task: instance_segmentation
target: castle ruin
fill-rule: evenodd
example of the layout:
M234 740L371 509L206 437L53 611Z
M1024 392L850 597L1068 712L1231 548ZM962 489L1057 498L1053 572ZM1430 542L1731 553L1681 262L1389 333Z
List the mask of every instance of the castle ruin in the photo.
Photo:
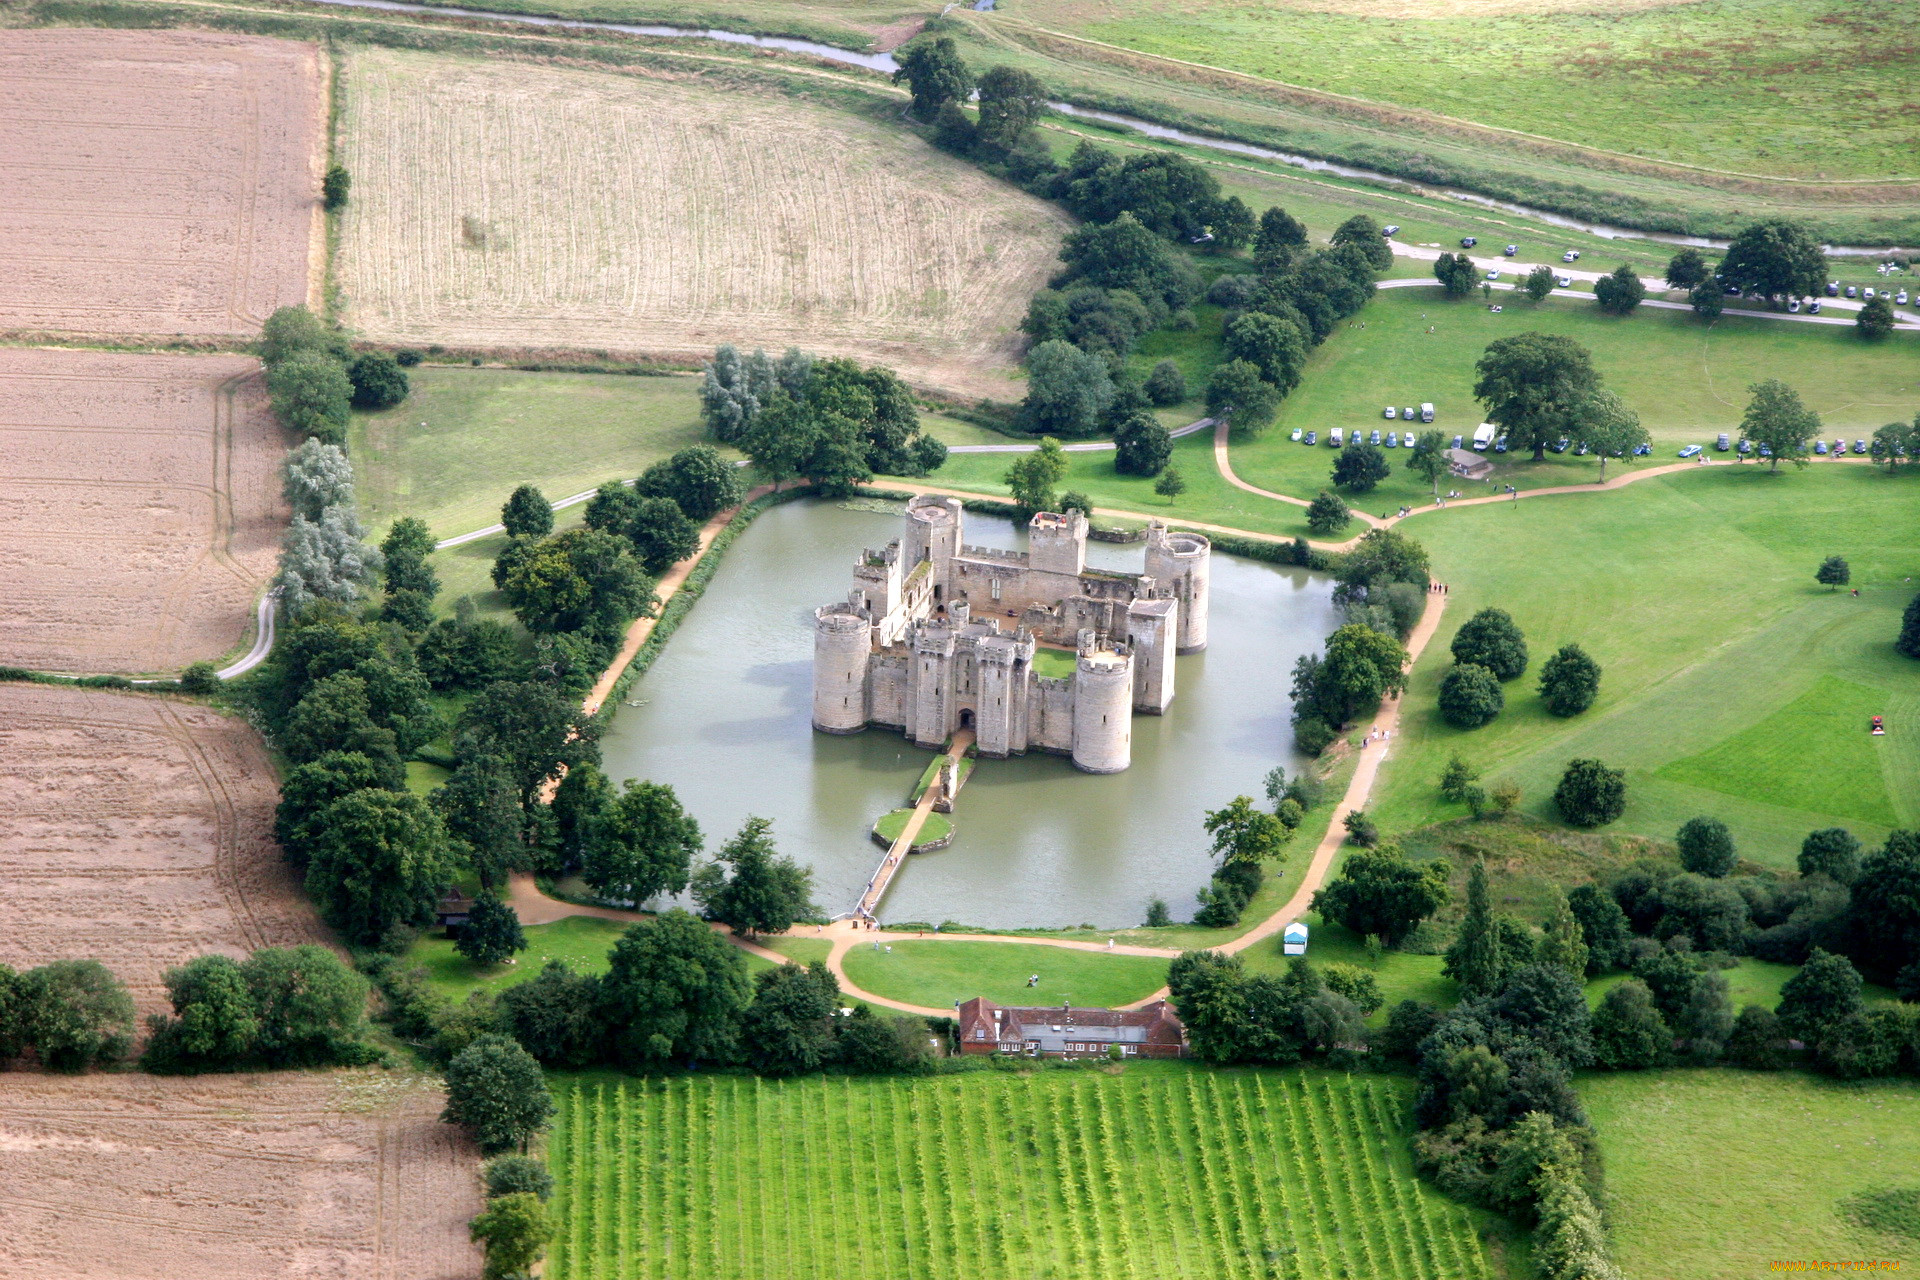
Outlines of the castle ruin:
M855 733L872 723L901 730L917 745L936 750L961 728L974 729L979 756L1001 758L1035 749L1069 755L1079 768L1094 773L1119 773L1131 764L1131 714L1164 714L1175 693L1175 655L1198 652L1207 644L1209 540L1196 534L1170 532L1157 521L1148 527L1143 575L1086 568L1087 520L1080 512L1036 514L1029 524L1029 552L1018 553L962 544L963 510L957 498L922 494L908 502L903 538L858 559L848 600L816 609L813 727L827 733ZM1037 650L1072 653L1072 675L1044 676L1033 667Z

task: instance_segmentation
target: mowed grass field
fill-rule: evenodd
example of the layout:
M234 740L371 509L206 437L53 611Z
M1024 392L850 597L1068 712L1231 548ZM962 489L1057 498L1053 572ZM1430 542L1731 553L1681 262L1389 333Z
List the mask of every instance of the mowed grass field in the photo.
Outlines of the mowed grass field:
M889 943L891 951L856 945L843 959L848 976L865 991L933 1008L947 1008L978 995L1004 1005L1056 1005L1068 1002L1079 1006L1110 1007L1142 999L1166 983L1166 959L1019 943L932 940ZM1033 988L1026 984L1034 973L1041 979Z
M1406 1153L1407 1088L1398 1081L1317 1071L1211 1071L1180 1064L1131 1064L1124 1071L992 1072L924 1079L691 1077L647 1081L605 1076L555 1077L559 1113L547 1154L558 1183L553 1205L557 1229L545 1273L553 1280L676 1277L813 1280L827 1270L847 1280L895 1280L904 1276L1039 1277L1284 1277L1431 1280L1502 1275L1479 1240L1479 1218L1415 1180Z
M1838 1083L1795 1072L1773 1074L1714 1069L1588 1076L1577 1084L1605 1156L1610 1233L1617 1261L1626 1275L1671 1280L1741 1280L1766 1273L1775 1260L1911 1259L1917 1241L1864 1228L1848 1220L1842 1203L1867 1192L1915 1188L1920 1162L1920 1086L1910 1081Z
M966 396L1009 399L1026 301L1053 270L1068 216L885 122L765 89L504 63L388 50L362 50L345 59L340 155L356 177L336 259L346 321L371 337L402 342L619 351L702 360L723 340L776 350L789 344L889 364L914 383Z
M1008 18L1157 56L1570 143L1717 171L1808 179L1911 177L1920 128L1912 114L1920 99L1914 76L1920 17L1910 6L1857 4L1846 0L1720 0L1683 4L1622 0L1597 4L1558 0L1423 4L1402 0L1196 0L1156 0L1120 6L1089 0L1006 0L996 8ZM1133 75L1185 79L1175 67L1136 60Z
M1789 867L1807 830L1840 824L1870 842L1920 819L1920 667L1891 648L1903 609L1920 585L1920 492L1912 478L1831 464L1778 475L1733 466L1651 478L1614 493L1573 495L1433 513L1407 523L1451 588L1441 628L1414 671L1396 742L1372 808L1390 831L1460 815L1436 796L1438 773L1455 750L1496 778L1520 784L1525 811L1555 820L1550 797L1568 758L1591 756L1628 771L1627 813L1605 830L1669 839L1689 817L1707 813L1728 822L1744 857ZM1527 635L1534 665L1506 688L1507 708L1492 725L1471 733L1446 726L1434 708L1453 632L1480 607L1508 609ZM1535 693L1538 667L1559 645L1579 642L1605 669L1598 702L1570 721L1548 716ZM1848 557L1859 597L1815 585L1813 571L1829 553ZM1869 737L1868 716L1885 715L1887 736Z

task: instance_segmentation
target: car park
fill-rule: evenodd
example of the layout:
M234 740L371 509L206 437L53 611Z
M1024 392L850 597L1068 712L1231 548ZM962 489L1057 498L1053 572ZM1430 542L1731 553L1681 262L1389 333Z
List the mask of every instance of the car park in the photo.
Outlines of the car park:
M1694 457L1702 453L1702 447L1698 445L1691 445L1681 448L1678 453L1678 456L1683 459Z
M1507 244L1503 251L1505 256L1511 257L1516 255L1519 247L1515 244Z
M1825 292L1828 297L1838 297L1840 290L1840 284L1836 281L1830 281L1826 286Z
M1396 407L1392 406L1387 406L1383 412L1383 417L1388 420L1395 420L1398 416L1398 411Z
M1814 452L1818 455L1826 455L1830 452L1827 443L1823 440L1817 440L1814 445Z
M1383 236L1392 236L1398 233L1400 229L1399 224L1389 224L1382 228Z
M1292 432L1290 438L1292 441L1297 442L1301 440L1303 436L1303 429L1299 428L1295 428Z
M1576 261L1580 258L1580 252L1577 250L1569 250L1563 254L1561 261L1569 263Z
M1718 434L1715 446L1716 451L1727 451L1731 446L1730 437L1729 433L1723 432Z
M1818 300L1814 300L1808 304L1807 310L1811 314L1819 314L1822 309L1822 303Z
M1471 248L1477 246L1477 237L1468 236L1460 239L1460 245L1464 248Z
M1317 444L1318 433L1315 431L1308 431L1305 436L1304 443L1309 446Z

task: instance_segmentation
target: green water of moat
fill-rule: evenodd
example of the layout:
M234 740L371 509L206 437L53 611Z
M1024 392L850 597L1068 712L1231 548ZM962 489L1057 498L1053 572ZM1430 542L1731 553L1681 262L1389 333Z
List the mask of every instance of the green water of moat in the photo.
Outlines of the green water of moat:
M1276 763L1292 766L1287 690L1293 663L1339 624L1329 581L1306 572L1214 554L1209 649L1178 660L1176 699L1167 715L1135 717L1131 769L1111 777L1082 774L1063 758L1040 754L979 764L959 799L952 847L909 859L880 908L881 921L956 921L991 928L1138 925L1152 897L1165 898L1177 919L1189 918L1212 867L1201 815L1242 793L1260 797L1262 777ZM805 500L767 511L733 545L716 577L647 675L631 687L602 745L609 776L671 783L715 849L752 813L772 818L780 849L814 869L817 902L829 916L850 909L880 858L867 833L878 815L901 804L930 757L890 729L836 737L811 730L812 609L847 594L855 555L899 536L900 517ZM1024 550L1025 533L1005 520L968 515L966 543ZM1143 546L1093 543L1087 556L1093 567L1139 572Z

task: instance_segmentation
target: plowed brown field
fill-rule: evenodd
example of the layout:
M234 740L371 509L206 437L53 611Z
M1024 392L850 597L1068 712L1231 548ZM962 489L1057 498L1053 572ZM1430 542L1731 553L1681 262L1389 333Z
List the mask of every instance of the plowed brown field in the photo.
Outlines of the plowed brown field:
M899 131L794 99L668 81L369 49L346 61L342 145L355 182L338 261L349 322L377 339L491 346L587 348L686 357L706 356L718 342L810 349L890 364L914 382L971 396L1018 397L1009 376L1028 299L1055 267L1066 216Z
M255 361L247 358L125 354L72 350L0 349L0 663L52 671L105 672L173 671L195 660L218 658L248 637L258 593L272 574L286 516L277 467L289 441L267 408Z
M194 31L0 30L0 230L0 329L110 335L250 335L276 307L308 301L325 119L322 69L314 45Z
M260 736L246 723L200 707L149 697L44 685L0 684L0 961L18 969L60 958L99 958L127 984L143 1014L165 1010L164 971L202 953L218 951L239 957L256 948L320 941L324 933L270 835L278 784ZM0 1089L0 1124L8 1109Z
M0 1106L0 1275L35 1280L472 1280L480 1271L480 1255L467 1240L466 1223L481 1207L474 1152L455 1130L436 1121L444 1097L430 1080L375 1072L155 1078L141 1075L7 1076Z

